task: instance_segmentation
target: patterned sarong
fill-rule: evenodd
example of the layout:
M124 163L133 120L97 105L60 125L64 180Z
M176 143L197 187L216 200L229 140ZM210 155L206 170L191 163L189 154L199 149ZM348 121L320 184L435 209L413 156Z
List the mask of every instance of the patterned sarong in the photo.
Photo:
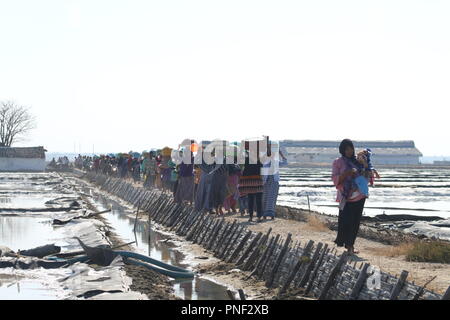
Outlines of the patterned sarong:
M274 180L274 176L273 175L269 175L264 185L263 201L263 214L264 216L275 217L275 208L277 200L279 189L279 182Z
M255 175L251 176L240 176L239 181L239 190L240 196L243 196L249 194L259 193L263 192L263 183L262 179L260 175Z

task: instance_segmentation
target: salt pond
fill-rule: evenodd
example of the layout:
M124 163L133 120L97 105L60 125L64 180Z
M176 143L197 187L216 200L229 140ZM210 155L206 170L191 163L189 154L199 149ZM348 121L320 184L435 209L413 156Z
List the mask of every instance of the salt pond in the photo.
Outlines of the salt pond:
M63 226L53 226L52 222L54 217L74 215L73 213L61 212L47 212L45 202L51 199L59 198L70 194L72 199L77 197L57 174L45 174L15 173L13 174L0 174L0 239L0 245L8 247L14 251L32 248L52 243L62 247L62 251L80 250L79 244L73 237L77 234L86 244L94 246L106 243L99 229L105 225L99 221L94 219L87 220L83 219L75 220ZM145 299L141 294L130 291L128 283L132 280L127 277L120 267L110 267L96 271L85 264L76 264L67 268L50 269L34 268L23 270L9 267L0 269L0 300L11 299L31 299L36 300L59 299L82 299L88 290L107 291L116 290L120 293L104 292L102 297L115 299L119 297L134 299ZM27 209L43 209L36 212L31 212ZM2 259L15 259L3 257Z
M382 180L376 180L374 188L370 188L370 197L366 203L364 214L368 216L374 216L380 214L406 214L430 216L431 215L450 219L450 169L378 169ZM329 169L319 168L281 168L281 175L279 199L278 204L301 208L308 208L308 196L311 205L311 209L328 214L337 215L338 211L335 201L336 192L331 180L331 166Z

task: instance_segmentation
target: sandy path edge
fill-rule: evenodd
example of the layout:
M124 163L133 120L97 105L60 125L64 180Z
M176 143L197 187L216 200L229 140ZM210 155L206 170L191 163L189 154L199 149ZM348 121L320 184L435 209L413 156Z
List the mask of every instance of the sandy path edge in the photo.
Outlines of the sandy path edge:
M426 287L437 292L443 294L450 284L450 264L434 263L410 262L405 260L405 256L388 257L378 254L380 250L387 249L393 246L375 241L359 237L356 241L355 246L360 252L355 259L358 263L367 262L379 268L383 271L394 275L398 275L404 270L409 271L408 281L414 281L417 285L422 285L435 276L437 277ZM247 228L252 231L265 233L270 228L272 228L272 234L279 234L284 237L291 232L293 241L300 241L304 246L309 240L313 240L316 244L320 242L328 244L330 248L335 248L340 255L345 249L337 247L334 242L337 232L327 229L316 230L319 228L311 225L307 222L278 218L274 220L267 220L260 223L252 222L248 223L248 216L243 217L239 214L225 216L226 221L232 221L236 219L238 223L246 225Z

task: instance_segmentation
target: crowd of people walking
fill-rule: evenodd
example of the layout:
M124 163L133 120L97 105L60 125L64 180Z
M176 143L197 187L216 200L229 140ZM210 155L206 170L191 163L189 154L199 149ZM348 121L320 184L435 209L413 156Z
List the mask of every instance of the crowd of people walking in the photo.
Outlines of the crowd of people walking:
M247 144L243 150L235 145L230 145L221 152L212 151L211 156L215 160L206 162L203 156L199 159L200 151L207 148L207 144L198 146L195 155L189 148L174 152L184 159L181 163L174 161L172 149L168 147L150 152L113 154L89 157L79 155L73 164L80 169L89 170L126 179L131 179L147 188L156 188L173 193L174 199L177 203L187 203L195 206L196 210L219 215L239 213L243 216L248 214L250 223L256 214L257 223L266 218L275 219L280 177L278 170L271 170L274 161L279 165L288 161L277 147L273 151L267 137L267 146L266 157L261 157L261 152L248 152ZM335 243L339 246L345 246L351 254L355 254L354 243L358 232L365 201L368 196L368 185L373 185L374 178L381 178L371 163L371 149L365 149L356 153L352 140L344 139L339 146L340 157L332 163L332 179L337 191L336 200L339 204L338 231ZM237 161L240 152L244 154L241 162ZM271 157L271 152L277 152L279 157ZM189 152L188 158L182 157L184 152ZM190 157L190 161L183 161Z
M74 166L83 170L96 172L125 179L130 179L137 183L142 183L145 188L158 188L165 192L171 192L176 202L194 205L197 210L219 215L239 213L243 216L249 214L249 221L253 221L256 212L257 223L269 217L275 219L275 207L278 195L279 181L279 173L269 173L270 161L261 162L257 154L253 159L250 152L245 151L243 156L245 160L242 164L238 164L238 153L240 149L233 145L225 149L225 152L213 154L214 159L213 163L206 163L203 158L197 162L193 159L201 153L199 152L194 153L189 150L178 151L181 157L185 151L190 153L191 161L182 162L177 164L172 157L172 149L168 147L140 154L132 152L126 153L95 156L79 156L75 158ZM277 149L280 155L276 159L281 164L286 163L286 157ZM207 145L200 145L197 151L201 151ZM226 160L227 156L235 159L230 163Z

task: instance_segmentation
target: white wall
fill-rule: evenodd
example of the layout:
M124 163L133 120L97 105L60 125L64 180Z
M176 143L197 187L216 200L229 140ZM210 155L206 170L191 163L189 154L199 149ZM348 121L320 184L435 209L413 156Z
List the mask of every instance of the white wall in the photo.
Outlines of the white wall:
M45 171L46 166L45 159L29 158L0 158L0 171Z

